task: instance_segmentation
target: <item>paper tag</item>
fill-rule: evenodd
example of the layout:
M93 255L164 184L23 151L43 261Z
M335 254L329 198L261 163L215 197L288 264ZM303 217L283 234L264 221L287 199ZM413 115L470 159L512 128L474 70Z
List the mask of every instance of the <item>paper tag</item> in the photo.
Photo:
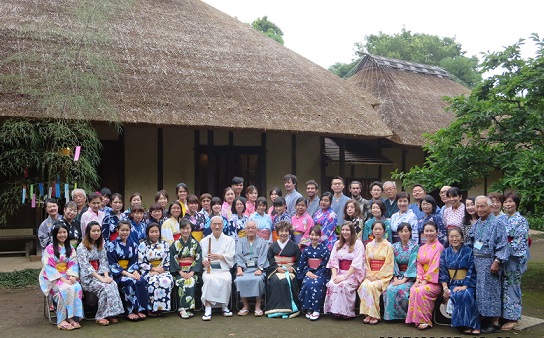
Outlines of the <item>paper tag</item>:
M78 161L80 156L81 146L76 146L74 156L74 161Z
M483 243L480 241L476 241L474 244L474 248L479 249L477 250L481 250L483 246Z

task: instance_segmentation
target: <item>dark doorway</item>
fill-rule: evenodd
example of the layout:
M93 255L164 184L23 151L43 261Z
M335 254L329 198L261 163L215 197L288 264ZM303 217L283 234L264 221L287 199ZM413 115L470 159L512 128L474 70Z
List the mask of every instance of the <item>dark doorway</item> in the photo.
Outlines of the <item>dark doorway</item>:
M98 168L98 174L100 178L100 188L107 187L114 193L119 193L124 194L124 148L122 134L119 140L111 141L113 140L102 140L103 149L102 150L101 162Z

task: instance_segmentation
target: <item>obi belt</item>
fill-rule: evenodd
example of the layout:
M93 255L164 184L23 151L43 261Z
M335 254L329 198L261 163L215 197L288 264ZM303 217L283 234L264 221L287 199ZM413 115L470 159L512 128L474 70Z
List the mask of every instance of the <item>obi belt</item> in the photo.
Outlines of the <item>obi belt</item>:
M316 269L318 268L322 261L322 259L318 258L309 258L308 260L308 264L311 269Z
M339 269L342 270L349 270L351 266L352 262L352 260L340 260L339 263Z
M381 260L371 259L369 260L370 264L371 271L380 271L383 266L385 262L385 260Z

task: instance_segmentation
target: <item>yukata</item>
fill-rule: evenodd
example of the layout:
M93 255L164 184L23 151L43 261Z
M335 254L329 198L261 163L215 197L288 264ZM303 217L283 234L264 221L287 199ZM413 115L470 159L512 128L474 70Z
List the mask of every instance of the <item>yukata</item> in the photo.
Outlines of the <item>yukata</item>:
M170 272L174 278L178 296L178 304L176 304L178 311L185 310L195 310L195 292L198 281L201 277L202 269L202 252L200 244L194 238L190 237L185 241L181 237L173 243L170 248ZM180 276L180 272L188 273L193 272L193 276L186 279Z
M457 327L475 329L480 329L479 314L475 298L476 278L472 248L463 244L456 253L452 246L445 249L441 254L439 280L440 283L447 283L450 290L450 298L453 305L453 310L451 320L451 327ZM454 287L466 286L467 290L458 291L454 292Z
M298 198L302 197L302 195L295 189L290 193L286 194L285 198L286 204L286 211L290 218L296 214L296 202Z
M373 240L374 238L372 231L372 226L376 221L377 220L373 217L365 221L361 236L361 239L365 245L369 242ZM383 217L380 219L384 222L385 226L384 239L385 239L391 243L392 238L393 236L391 228L391 222Z
M383 295L384 307L384 320L405 320L407 315L410 289L414 283L417 273L417 260L419 245L414 240L409 240L406 246L402 246L402 242L397 242L393 244L393 250L395 259L394 266L394 279L400 280L405 278L409 279L405 283L397 285L390 283Z
M85 234L85 230L87 225L92 221L94 221L98 222L98 224L102 225L105 215L105 213L99 210L97 211L99 212L94 212L90 207L86 212L82 214L80 222L80 226L82 234Z
M427 242L427 238L424 235L424 224L430 221L434 222L438 228L437 238L442 245L446 246L448 242L447 235L447 228L443 222L441 217L439 213L427 214L424 213L423 217L418 219L419 246L421 246Z
M125 316L136 312L140 312L147 310L148 300L147 284L145 279L142 277L138 280L128 276L124 276L121 272L126 271L131 274L139 270L138 259L138 244L129 237L124 244L119 237L112 242L108 243L107 250L108 262L113 278L117 283L125 311Z
M432 314L436 300L442 289L439 283L439 274L440 256L445 247L437 240L432 243L428 242L419 248L417 262L417 279L421 281L426 280L427 284L412 285L410 290L408 311L405 322L408 324L412 323L419 324L427 324L432 326Z
M103 220L102 225L102 231L103 237L106 243L112 242L113 241L118 237L117 228L118 222L121 220L120 215L122 215L122 212L119 216L115 214L112 209L111 213L106 214Z
M298 279L302 281L302 284L299 296L299 300L301 304L301 310L308 313L319 312L323 305L326 292L326 284L330 281L331 273L327 266L330 256L330 250L321 242L315 247L311 244L302 251L301 257L298 263L297 271ZM311 272L319 277L314 279L305 275L309 272Z
M235 230L230 225L227 218L226 218L222 216L219 217L222 217L223 223L223 234L233 238ZM212 216L206 220L206 224L203 233L204 236L208 236L212 233L211 224L211 218L215 216Z
M272 242L278 241L279 237L279 236L275 230L276 229L276 225L280 222L285 221L290 223L291 221L291 216L286 212L282 213L284 214L276 214L272 220Z
M314 224L320 226L322 234L320 242L327 246L331 251L337 239L336 230L337 221L337 217L336 213L332 209L331 207L326 210L320 209L315 213L314 218Z
M387 288L394 272L394 253L392 244L384 239L378 244L375 239L366 245L366 277L359 288L358 292L360 299L360 313L380 320L380 296ZM369 281L368 276L373 276L379 279L375 281Z
M391 223L392 239L391 243L395 243L400 241L400 238L397 233L397 229L400 224L401 223L405 222L410 224L412 229L412 239L419 243L419 238L418 221L416 216L412 210L408 209L406 212L402 213L400 211L392 215L390 222Z
M84 235L81 231L80 223L79 221L74 219L69 223L66 219L62 219L68 228L68 239L73 247L77 249L77 247L81 242L84 236Z
M138 247L138 263L141 275L145 280L147 285L148 299L148 303L147 310L154 312L163 311L169 311L171 304L171 293L173 286L173 279L170 273L170 259L169 244L163 240L158 240L157 243L152 243L147 240L141 243ZM151 269L155 267L162 267L164 272L157 274L151 274Z
M206 225L207 220L205 216L203 214L199 213L198 212L193 215L191 215L188 211L183 218L188 219L191 223L191 227L192 231L203 231Z
M408 206L408 210L412 210L414 213L416 217L416 219L422 218L423 217L425 213L421 210L420 206L420 202L417 202L413 203Z
M211 264L210 273L204 272L202 276L203 281L201 301L204 305L207 300L213 307L218 303L227 305L230 301L232 285L232 276L229 270L234 266L235 260L235 243L233 238L223 233L217 238L212 234L207 236L199 243L202 248L203 258L205 262L209 253L220 254L225 258L221 260L210 261Z
M444 226L447 228L454 226L458 227L462 227L463 225L464 220L465 216L465 211L466 207L462 202L458 208L454 210L452 205L451 206L444 210L443 219Z
M337 218L337 225L342 225L344 222L344 209L345 205L350 198L343 194L340 198L336 198L334 195L331 202L331 208L335 214Z
M179 222L176 218L172 217L170 217L162 224L161 229L161 238L167 242L170 245L175 241L180 238L181 235L180 230L180 226Z
M292 318L300 315L299 290L298 283L296 279L296 274L288 272L288 267L292 267L296 270L296 265L301 256L301 252L298 246L292 241L288 240L284 243L278 240L270 245L267 256L269 264L267 271L268 285L268 295L266 303L265 314L269 317ZM280 266L286 271L281 273L277 271Z
M399 210L397 203L398 202L394 199L391 201L390 199L386 199L385 198L384 203L386 207L386 211L384 215L385 219L389 219L393 216L392 215L400 211Z
M364 227L364 223L365 223L361 218L351 219L350 219L349 215L345 221L346 222L353 222L356 233L356 237L360 240L362 238ZM342 225L337 225L335 230L338 237L341 233L341 231Z
M307 206L307 212L313 219L313 217L318 210L320 210L320 198L319 198L316 196L313 201L310 201L309 199L305 200L307 201L308 208Z
M54 223L57 221L62 220L62 216L61 215L57 215L57 219L53 219L49 216L41 223L38 229L38 237L42 250L46 250L45 249L48 245L52 243L51 235L50 233Z
M349 244L345 243L343 247L339 249L335 244L331 253L327 268L337 270L337 276L342 276L346 275L349 269L353 268L354 272L345 280L337 284L331 279L327 284L327 288L324 309L324 313L331 313L338 316L349 317L355 317L354 309L356 300L356 292L359 286L365 277L365 249L363 243L357 240L354 245L353 251L349 252Z
M522 274L526 271L529 251L528 244L528 235L529 227L525 218L521 216L518 212L511 216L507 216L506 227L508 257L503 266L504 271L503 284L503 300L502 317L510 321L518 321L521 317L522 302L521 283Z
M129 219L131 226L131 231L129 237L132 241L138 244L146 238L146 232L147 224L143 221L139 223L136 223L133 219Z
M42 291L46 297L51 296L57 305L56 307L57 317L57 325L66 319L73 318L76 322L83 318L82 289L79 282L72 284L64 283L61 278L67 279L71 276L79 278L79 266L77 262L76 251L72 246L70 256L66 256L66 247L59 247L59 257L57 258L54 253L53 244L49 244L42 253L42 259L43 267L39 276L39 283Z
M492 213L484 220L479 219L473 226L469 235L471 239L474 257L474 262L476 273L476 298L480 315L486 317L496 317L501 316L502 312L502 283L501 269L497 274L491 274L491 269L494 259L498 259L502 262L507 262L509 253L507 237L505 229L506 227L506 217L495 217Z
M234 282L237 290L241 297L261 297L265 292L265 283L266 275L264 271L269 265L267 257L268 249L268 242L261 238L257 237L251 244L246 236L239 239L236 245L236 266L242 268L243 274L242 276L237 276ZM259 269L264 272L259 276L256 276L255 273Z
M257 211L250 216L249 220L252 220L256 222L258 231L257 232L257 236L264 239L270 243L272 243L272 233L273 229L272 225L272 221L269 215L267 214L260 215Z
M293 234L293 239L295 243L304 246L310 245L310 241L309 237L311 228L315 225L312 217L306 212L300 217L296 214L291 218L291 223L294 229Z
M94 271L103 277L107 272L109 275L109 266L105 247L99 250L94 244L90 250L83 245L79 245L77 249L77 258L80 269L80 280L82 289L95 294L98 300L98 305L95 317L98 320L116 316L124 313L123 305L119 293L118 286L115 281L108 283L102 282L93 276Z
M232 217L232 205L227 203L228 202L224 201L221 209L220 215L228 220L229 219Z
M246 203L246 209L244 213L242 214L248 217L252 215L256 210L255 202L254 202L247 200Z
M249 218L248 216L244 214L240 216L234 213L229 221L229 228L234 229L233 233L233 237L236 245L239 242L240 238L246 237L245 226L246 222L250 219Z

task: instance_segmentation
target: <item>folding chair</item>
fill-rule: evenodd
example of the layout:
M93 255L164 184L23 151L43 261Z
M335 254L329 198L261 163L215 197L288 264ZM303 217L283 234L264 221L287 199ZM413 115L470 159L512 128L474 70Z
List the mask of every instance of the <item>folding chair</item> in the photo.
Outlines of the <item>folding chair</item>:
M435 306L433 312L433 322L438 325L449 326L451 326L451 315L450 315L446 312L447 302L446 300L446 303L441 295L436 299Z
M57 318L56 309L51 310L51 305L53 305L53 308L57 308L56 307L53 300L50 295L48 296L44 296L44 300L43 304L44 308L44 317L49 320L50 323L55 325L57 324L56 319Z

